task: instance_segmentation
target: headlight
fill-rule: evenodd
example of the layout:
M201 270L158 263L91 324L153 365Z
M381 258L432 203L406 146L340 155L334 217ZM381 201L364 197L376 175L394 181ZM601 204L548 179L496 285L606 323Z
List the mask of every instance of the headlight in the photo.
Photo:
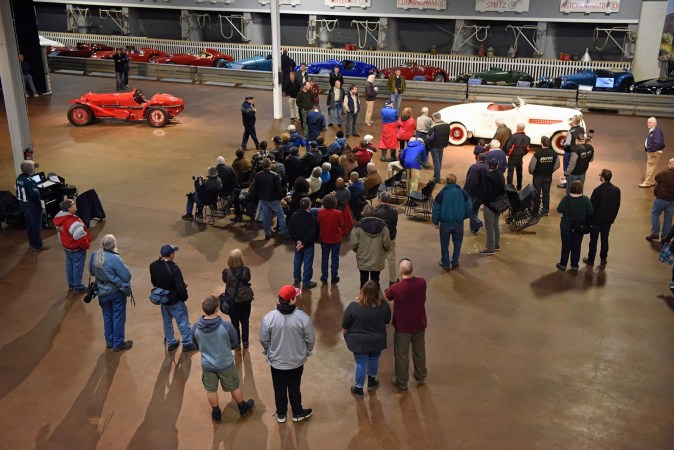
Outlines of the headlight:
M655 95L660 95L662 92L662 88L657 88L655 92L657 94Z
M631 84L629 88L630 92L634 92L636 87L634 84L632 86Z

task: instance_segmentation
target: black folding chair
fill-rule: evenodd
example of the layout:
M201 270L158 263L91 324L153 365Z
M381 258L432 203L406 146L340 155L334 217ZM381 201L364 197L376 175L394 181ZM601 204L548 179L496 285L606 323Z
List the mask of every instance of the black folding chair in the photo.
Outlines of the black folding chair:
M432 194L436 183L431 179L421 191L412 192L408 195L405 210L405 214L409 219L416 220L421 220L428 221L432 216L433 198Z

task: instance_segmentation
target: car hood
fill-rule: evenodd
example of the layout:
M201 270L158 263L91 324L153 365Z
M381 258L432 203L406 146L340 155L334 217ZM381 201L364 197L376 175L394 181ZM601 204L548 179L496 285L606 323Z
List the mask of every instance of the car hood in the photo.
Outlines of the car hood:
M646 87L652 87L656 88L674 86L674 77L664 77L666 78L653 79L645 80L635 83L635 86Z
M170 94L156 93L149 101L151 104L168 106L185 105L182 99L174 96Z

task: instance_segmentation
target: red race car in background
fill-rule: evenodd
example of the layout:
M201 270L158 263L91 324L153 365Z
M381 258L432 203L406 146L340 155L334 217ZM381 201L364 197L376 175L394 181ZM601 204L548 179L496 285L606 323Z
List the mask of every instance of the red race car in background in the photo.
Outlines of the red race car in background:
M145 99L141 90L135 88L131 91L127 92L99 94L90 92L68 102L70 106L67 113L68 120L75 126L85 126L91 124L95 119L107 118L136 121L147 121L151 127L163 127L173 118L184 110L184 101L169 94L156 94L149 100Z
M232 61L235 59L230 55L224 54L210 48L206 48L199 55L181 53L179 54L168 55L165 57L157 57L151 60L150 63L165 64L173 64L199 66L203 66L223 68L227 63Z
M430 66L422 66L412 62L407 62L399 66L379 70L379 78L388 78L392 75L394 75L396 70L401 70L401 76L407 80L414 81L426 81L445 82L449 80L447 73L441 68Z
M103 44L93 43L77 43L75 47L71 46L58 47L46 46L47 56L57 56L80 57L87 58L91 57L94 53L102 51L115 51L112 47Z
M137 49L134 47L126 48L126 52L131 62L148 62L155 57L164 57L169 56L164 51L148 48L143 48ZM111 60L117 51L113 50L111 51L102 51L94 53L91 57L93 59Z

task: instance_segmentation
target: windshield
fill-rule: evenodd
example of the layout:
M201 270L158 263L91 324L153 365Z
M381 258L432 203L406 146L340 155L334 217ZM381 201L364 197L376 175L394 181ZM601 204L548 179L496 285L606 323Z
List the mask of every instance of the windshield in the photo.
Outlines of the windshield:
M146 102L146 100L144 99L142 91L138 89L138 90L135 91L133 95L134 101L135 101L139 104L142 104Z

